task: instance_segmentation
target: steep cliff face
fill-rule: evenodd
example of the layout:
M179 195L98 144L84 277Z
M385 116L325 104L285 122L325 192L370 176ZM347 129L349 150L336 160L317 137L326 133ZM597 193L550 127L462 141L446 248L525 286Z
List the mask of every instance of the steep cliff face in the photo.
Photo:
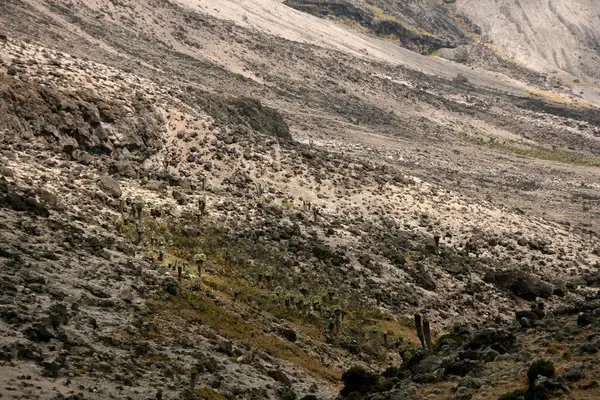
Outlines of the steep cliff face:
M482 0L465 0L456 2L456 9L482 28L482 39L492 42L509 56L533 69L548 73L558 73L563 71L581 80L596 84L600 77L600 2L593 0L570 1L566 0Z
M524 67L540 73L545 73L572 81L576 79L597 85L600 75L600 3L593 0L586 0L575 2L564 0L553 1L547 0L504 0L416 1L400 2L389 0L287 0L285 4L298 10L322 17L334 17L352 21L366 28L375 35L396 38L401 46L425 54L429 54L441 48L460 48L460 54L469 54L469 64L504 73L508 70L499 66L503 60L513 64L509 69ZM472 45L483 45L497 54L490 63L489 57L482 57L482 47ZM455 57L443 54L454 61L466 63Z
M119 156L131 153L143 160L162 149L161 130L164 121L152 104L142 93L136 93L125 99L103 99L89 90L70 90L60 91L48 86L33 82L24 82L9 75L0 75L0 130L4 130L18 136L23 140L30 141L40 139L45 143L55 148L70 154L82 151L97 155ZM16 66L12 66L9 72L16 75L20 72Z
M388 6L385 2L376 2L369 4L356 3L344 0L287 0L283 3L295 9L317 16L337 18L360 25L371 33L379 36L391 38L398 41L401 46L423 54L429 54L441 48L456 48L457 43L464 42L465 38L457 24L447 15L445 8L438 8L416 9L412 7L402 8L393 4ZM380 5L386 7L380 9Z

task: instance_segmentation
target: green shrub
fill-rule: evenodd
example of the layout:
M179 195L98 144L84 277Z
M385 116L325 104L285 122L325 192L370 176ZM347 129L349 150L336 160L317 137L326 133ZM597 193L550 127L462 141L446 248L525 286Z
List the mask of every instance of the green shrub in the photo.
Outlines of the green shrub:
M386 378L391 378L396 377L400 374L401 370L400 368L391 366L393 367L389 367L383 372L382 376Z
M550 379L555 378L555 369L553 364L551 361L543 360L537 360L532 363L528 370L527 374L528 380L530 385L534 383L536 379L540 376L544 376Z
M517 389L515 390L510 392L504 393L504 394L500 396L499 400L515 400L520 397L524 397L526 393L526 389Z

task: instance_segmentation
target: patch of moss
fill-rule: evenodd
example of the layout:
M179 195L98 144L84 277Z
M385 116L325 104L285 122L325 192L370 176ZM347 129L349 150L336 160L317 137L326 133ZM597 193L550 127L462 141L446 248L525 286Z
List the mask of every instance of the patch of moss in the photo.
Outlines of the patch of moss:
M444 48L440 48L440 49L435 50L428 55L429 58L434 58L439 56L443 49Z
M533 89L529 89L528 91L530 95L536 97L540 97L555 103L564 104L585 108L596 109L597 107L592 104L588 102L583 100L573 99L553 92L542 90Z
M226 398L218 392L213 389L204 387L198 390L194 391L194 398L197 400L225 400Z
M417 34L434 38L436 36L426 31L424 29L406 24L402 22L396 17L392 15L386 13L385 11L378 7L371 5L370 4L369 8L372 13L375 20L381 20L390 21L396 23L406 30Z
M496 150L521 156L551 161L555 161L568 164L592 167L600 167L600 157L589 156L568 150L556 148L549 148L541 146L531 146L518 143L514 141L507 140L502 142L485 134L467 138L471 143L483 145Z

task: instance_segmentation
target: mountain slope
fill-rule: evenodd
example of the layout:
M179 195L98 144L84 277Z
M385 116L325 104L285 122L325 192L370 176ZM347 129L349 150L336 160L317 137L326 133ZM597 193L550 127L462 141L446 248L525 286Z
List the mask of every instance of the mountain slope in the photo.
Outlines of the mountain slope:
M2 398L82 399L131 398L136 399L334 399L340 391L342 373L357 363L384 374L378 388L366 387L360 396L372 398L492 398L523 385L533 355L552 351L558 370L584 364L597 350L597 305L600 222L600 110L591 102L565 96L564 90L414 52L336 21L310 15L275 1L56 0L11 0L0 2L0 382ZM428 313L436 349L422 352L413 320L414 312ZM574 381L563 382L580 397L597 395L595 365ZM547 317L529 311L531 302L543 303ZM475 338L486 343L468 348ZM485 354L487 364L474 360Z
M524 1L518 0L486 1L465 0L456 2L457 9L466 15L482 29L482 40L488 40L514 59L536 70L570 79L576 78L588 83L596 85L600 83L600 6L597 1L587 0L574 2L566 0L553 1L547 0Z

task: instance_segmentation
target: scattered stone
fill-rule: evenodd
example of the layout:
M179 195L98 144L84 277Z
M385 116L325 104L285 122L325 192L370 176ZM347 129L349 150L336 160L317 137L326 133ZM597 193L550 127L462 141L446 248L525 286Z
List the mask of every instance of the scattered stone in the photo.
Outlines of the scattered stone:
M98 187L106 193L110 195L115 198L120 198L122 194L122 191L118 182L111 178L107 176L101 176L98 181Z

